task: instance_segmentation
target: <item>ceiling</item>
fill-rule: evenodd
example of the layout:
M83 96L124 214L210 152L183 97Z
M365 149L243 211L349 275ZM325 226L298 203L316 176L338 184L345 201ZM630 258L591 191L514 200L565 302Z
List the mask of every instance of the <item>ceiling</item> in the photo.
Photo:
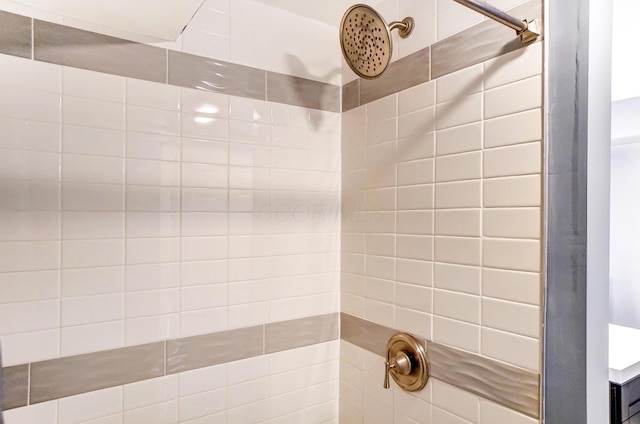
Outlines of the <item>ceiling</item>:
M331 0L319 1L297 0L254 0L256 1L276 7L287 10L295 14L318 21L326 23L335 27L339 27L342 16L349 7L356 3L365 4L372 6L379 4L382 0Z

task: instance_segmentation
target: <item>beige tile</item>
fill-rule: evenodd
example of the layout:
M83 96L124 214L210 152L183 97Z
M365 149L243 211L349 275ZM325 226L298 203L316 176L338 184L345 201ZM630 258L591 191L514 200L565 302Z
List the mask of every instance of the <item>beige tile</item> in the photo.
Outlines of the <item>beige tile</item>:
M398 210L416 210L433 208L434 202L434 184L429 184L427 185L423 185L407 187L399 187L397 193L397 206Z
M531 176L513 177L484 180L484 207L529 207L540 206L541 202L541 179L539 175L533 175Z
M34 59L41 61L117 75L157 82L166 83L167 67L167 50L69 27L43 21L34 20Z
M366 124L370 125L376 122L391 119L395 119L397 116L398 98L398 94L392 94L371 102L366 105Z
M438 104L458 99L478 93L482 92L483 88L483 66L479 64L450 74L437 79L436 81L437 95L436 99Z
M480 403L480 423L501 423L522 424L536 424L540 422L537 419L527 416L493 402L481 398Z
M540 310L537 306L520 304L514 302L484 298L482 300L482 323L483 327L488 327L504 331L534 338L539 338L541 325Z
M365 298L365 312L364 317L368 320L383 326L389 327L390 328L394 326L394 307L392 303L379 301Z
M361 254L354 254L350 253L342 252L341 257L341 267L342 271L354 274L358 274L363 275L365 271L365 255Z
M366 171L362 169L363 170L356 170L342 173L342 187L345 192L349 192L353 191L364 190L366 187Z
M483 266L491 268L506 269L523 271L540 272L541 262L540 242L536 240L487 239L483 240Z
M436 182L444 182L479 179L482 175L482 152L473 152L440 157L436 158L435 174Z
M375 119L375 120L368 118L367 130L367 137L366 141L368 146L389 141L395 141L397 137L398 119L394 117L389 119L379 120Z
M246 328L167 341L166 366L167 375L181 372L257 356L264 354L263 347L264 340L263 331L263 326L255 326Z
M396 240L397 246L397 251L396 253L397 257L406 259L427 260L433 260L433 236L403 235L398 235Z
M438 210L435 214L435 234L441 236L464 236L471 237L475 236L479 237L481 234L481 211L473 209L466 209L462 210Z
M484 63L485 77L485 89L489 89L514 82L534 76L542 73L543 54L542 42L537 42L522 49L509 53L488 61Z
M483 269L483 277L482 292L484 296L534 305L540 305L542 288L540 275L536 273L521 272L508 270Z
M442 183L436 184L435 193L435 209L473 208L477 208L482 206L482 182L478 180L476 181L470 181L447 183Z
M363 276L345 273L343 272L341 275L341 289L342 293L347 293L360 296L364 296L365 279Z
M342 167L342 172L360 170L365 169L366 165L366 149L355 149L351 150L343 151L341 159Z
M427 108L435 105L435 92L436 86L434 81L418 85L414 87L399 92L398 97L398 112L400 116L417 110Z
M426 339L431 339L432 315L428 313L422 312L416 310L397 307L395 309L395 327L402 331L410 333L416 336L422 337Z
M480 93L464 97L445 103L438 104L436 108L436 129L441 130L462 125L468 124L482 120L483 100L483 94Z
M445 130L441 130L436 133L436 155L440 156L457 153L462 153L482 149L483 141L483 125L481 121L474 123L450 128Z
M481 306L480 297L476 295L472 295L454 292L446 290L434 289L433 298L433 314L440 317L448 318L473 324L480 324L480 316Z
M397 175L396 164L392 165L386 165L367 169L366 178L367 183L366 186L369 189L375 189L396 186L396 181Z
M31 29L31 19L26 17L2 11L0 14L0 53L27 58L31 58L31 48L32 44Z
M396 213L397 220L396 229L398 234L403 234L426 235L433 234L433 225L434 219L432 211L400 211Z
M437 316L433 316L433 341L451 346L471 352L480 353L480 327L477 325L444 318Z
M476 421L479 414L479 410L480 406L478 397L470 393L442 382L438 380L434 380L432 387L432 401L434 405L472 422Z
M521 145L485 150L483 157L484 162L483 171L485 178L492 177L523 175L541 173L543 159L540 142L521 144Z
M340 112L340 87L335 85L294 76L281 74L273 72L267 72L267 87L266 100L285 104L335 112Z
M265 353L267 354L335 340L338 338L339 324L339 316L337 313L276 323L265 324Z
M377 300L381 302L389 302L393 300L394 296L394 285L393 281L389 280L384 280L373 278L366 278L365 282L365 286L364 295L367 299Z
M434 269L434 286L438 288L458 292L473 294L480 294L481 281L481 268L476 267L456 265L440 263L436 263Z
M380 212L368 212L366 215L366 222L365 231L369 233L395 233L395 220L396 222L395 212L388 212L382 211Z
M520 112L541 107L542 103L542 80L540 76L530 78L486 91L484 95L484 117L488 119Z
M481 353L489 357L496 359L533 371L538 372L540 367L540 348L538 340L531 338L504 332L487 328L483 328L481 333L482 339Z
M365 267L367 276L381 279L392 280L394 279L395 262L395 258L386 257L378 256L367 256L366 261Z
M542 138L542 114L541 109L537 108L529 111L509 115L487 120L484 123L484 146L487 148L510 145L541 140Z
M398 121L398 138L404 138L433 132L435 130L436 114L436 107L429 107L415 111L408 114L399 116Z
M130 347L55 359L31 364L30 385L30 403L37 403L69 396L121 385L164 375L165 359L164 342ZM61 386L60 382L64 380L65 384Z
M424 159L416 161L402 163L397 165L397 181L398 185L411 185L428 184L434 182L434 172L435 164L434 159Z
M425 287L416 285L397 283L395 286L395 305L404 308L417 311L426 312L431 312L432 294L432 289Z
M396 188L388 188L386 189L367 190L365 193L365 207L367 211L375 212L386 211L395 211L395 204ZM380 217L374 217L375 219Z
M510 208L508 209L486 209L483 213L483 236L488 237L521 238L540 239L542 222L541 224L540 208Z
M398 162L402 162L423 159L434 157L435 145L435 132L424 134L422 134L398 140L397 147L397 158Z
M435 261L441 262L465 265L480 265L482 254L481 240L476 238L448 237L435 237Z
M394 164L396 160L397 141L391 141L373 145L367 147L365 152L366 160L366 167L370 168Z
M395 234L366 234L366 245L365 252L367 255L384 256L395 256L396 248L396 243Z
M396 280L402 282L426 286L432 286L433 263L425 261L404 259L397 259L396 264Z
M432 421L441 424L469 424L469 421L463 419L451 413L439 408L434 406L432 409L432 418L431 416Z

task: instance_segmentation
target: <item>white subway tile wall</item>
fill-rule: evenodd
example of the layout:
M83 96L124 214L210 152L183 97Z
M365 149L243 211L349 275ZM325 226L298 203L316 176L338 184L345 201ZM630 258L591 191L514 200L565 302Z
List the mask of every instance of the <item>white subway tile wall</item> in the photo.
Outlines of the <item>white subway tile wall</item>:
M343 204L342 311L386 326L411 332L433 341L535 371L540 372L541 172L542 168L541 95L542 45L538 43L343 113ZM501 422L538 422L435 380L418 396L381 391L383 363L376 356L344 342L341 360L341 423L396 422L419 423L491 423L504 416ZM437 22L461 6L443 1ZM367 358L377 358L374 371L366 369ZM415 417L407 410L424 412ZM455 11L456 20L464 16Z
M338 410L338 375L340 368L340 341L328 342L200 369L83 394L7 411L5 417L6 424L121 424L158 423L175 424L212 423L289 423L296 422L313 423L337 422Z
M0 131L3 135L0 147L0 331L5 366L335 312L339 311L340 187L340 114L332 113L158 84L0 55ZM329 422L337 417L338 343L313 346L312 361L281 372L269 372L226 383L178 394L177 376L72 397L7 412L7 423L105 423L288 422L292 419L308 422ZM232 20L221 1L208 1L196 20L206 28L226 31L223 23ZM191 48L186 36L202 29L194 24L183 38L186 52ZM299 18L279 12L272 19L294 21ZM312 38L326 30L320 27L305 32ZM276 364L281 353L259 359ZM245 14L238 24L246 28L251 14ZM270 63L253 63L270 70ZM205 370L195 380L208 378ZM301 76L316 77L302 69ZM207 33L214 38L226 33Z

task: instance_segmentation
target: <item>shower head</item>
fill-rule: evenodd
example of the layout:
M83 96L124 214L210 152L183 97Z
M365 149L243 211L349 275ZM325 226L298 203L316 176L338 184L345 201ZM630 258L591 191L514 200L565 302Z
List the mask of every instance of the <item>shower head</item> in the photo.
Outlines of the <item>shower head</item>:
M366 79L374 79L383 73L391 60L393 46L390 31L397 28L402 39L408 37L413 30L414 22L413 18L409 17L400 22L392 22L388 26L383 18L372 8L363 4L356 4L348 9L342 19L340 29L340 39L342 51L346 61L352 70L359 76Z

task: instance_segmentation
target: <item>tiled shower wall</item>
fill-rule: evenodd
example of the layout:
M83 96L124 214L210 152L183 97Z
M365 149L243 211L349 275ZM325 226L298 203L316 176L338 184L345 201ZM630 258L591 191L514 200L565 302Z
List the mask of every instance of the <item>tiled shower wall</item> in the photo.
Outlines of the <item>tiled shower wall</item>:
M395 82L391 77L378 85L362 80L359 84L360 104L345 98L342 103L351 105L343 115L342 155L343 195L341 312L389 328L406 331L461 352L461 356L480 357L539 374L541 357L541 271L542 65L542 42L472 65L460 66L484 48L473 44L481 30L472 27L458 37L431 49L431 80L407 89L389 90ZM379 355L387 340L376 340L380 348L364 349L375 342L365 342L360 347L343 340L346 328L343 320L340 409L341 423L537 423L537 413L522 414L473 393L434 378L424 391L410 395L393 386L392 390L382 389L384 362ZM403 72L399 61L395 72ZM442 18L438 15L438 35ZM439 59L445 53L448 61Z
M35 404L4 412L8 424L80 423L329 422L337 418L338 341L331 341L290 349L268 348L269 324L316 316L333 316L339 309L339 264L340 114L223 93L227 89L242 90L244 86L218 87L220 94L0 55L0 217L0 339L5 367L94 352L98 355L109 350L243 328L257 329L261 338L253 358L173 373L167 364L158 372L161 377ZM234 37L224 32L224 20L243 26L240 10L234 16L227 2L211 1L203 11L207 15L172 48L199 54L195 39L211 40L211 32L222 31L218 38L235 47ZM272 19L281 22L302 18L272 12ZM286 69L270 62L253 63L263 69ZM310 23L309 38L324 36ZM102 363L125 370L129 363ZM91 376L91 369L78 369L76 374ZM278 338L290 334L286 328L275 333ZM247 6L249 2L235 2L231 9ZM337 55L325 63L326 67L337 61Z

